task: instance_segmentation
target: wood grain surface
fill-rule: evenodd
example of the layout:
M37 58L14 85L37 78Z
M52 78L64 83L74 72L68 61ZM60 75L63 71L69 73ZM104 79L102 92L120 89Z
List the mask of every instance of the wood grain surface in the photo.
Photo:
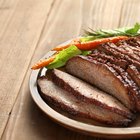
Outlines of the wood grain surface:
M31 71L30 69L31 65L41 58L44 55L53 47L69 39L77 36L83 33L83 29L90 27L97 29L98 28L114 28L127 25L132 25L136 22L140 22L139 14L140 12L140 0L70 0L0 0L0 67L0 131L0 138L3 140L57 140L94 140L99 139L79 134L66 129L54 123L39 110L31 98L28 84Z

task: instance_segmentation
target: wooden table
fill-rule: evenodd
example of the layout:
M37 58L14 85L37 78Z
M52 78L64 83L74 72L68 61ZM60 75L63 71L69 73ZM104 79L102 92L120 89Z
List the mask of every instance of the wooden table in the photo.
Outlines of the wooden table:
M53 122L40 111L31 98L29 88L29 78L31 71L31 65L41 58L44 55L53 47L69 39L77 36L83 33L83 29L90 27L95 29L100 28L115 28L121 26L132 25L136 22L140 22L140 0L0 0L0 138L3 140L70 140L91 140L99 139L73 132L62 127Z

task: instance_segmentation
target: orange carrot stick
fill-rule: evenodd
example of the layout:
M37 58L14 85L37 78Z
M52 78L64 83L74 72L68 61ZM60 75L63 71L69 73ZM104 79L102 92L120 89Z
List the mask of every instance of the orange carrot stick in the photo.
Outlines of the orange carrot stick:
M34 65L33 65L31 69L35 70L36 69L43 68L41 67L47 66L55 59L56 55L54 55L46 59L41 60Z
M58 46L52 50L59 51L60 51L70 46L71 45L75 45L76 46L81 50L89 50L93 49L97 46L103 43L110 42L116 43L117 42L120 40L124 40L128 38L127 36L117 36L115 37L111 37L107 38L97 39L92 41L84 42L83 43L79 41L81 40L78 39L74 40L68 44L63 46Z
M71 45L73 44L68 44L66 45L62 46L64 45L58 46L52 49L54 51L60 51L67 48Z
M67 48L71 45L73 45L78 46L76 45L80 44L80 39L78 38L74 39L68 44L62 45L60 45L52 49L54 51L60 51Z
M129 38L125 36L116 36L118 37L114 37L106 38L98 39L96 40L83 43L77 44L77 47L81 50L90 50L95 48L99 45L103 43L110 42L116 43L117 42L120 40L123 40Z

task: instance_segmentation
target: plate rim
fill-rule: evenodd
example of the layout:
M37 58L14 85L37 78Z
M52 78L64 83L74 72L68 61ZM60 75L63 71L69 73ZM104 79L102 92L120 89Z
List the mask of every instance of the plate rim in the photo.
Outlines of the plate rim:
M47 104L41 97L37 89L37 85L36 80L38 76L38 74L40 70L32 70L30 76L29 84L30 92L31 95L34 101L39 108L48 116L54 121L65 127L78 132L93 136L95 136L107 138L140 138L140 127L120 128L108 127L97 126L80 122L76 120L71 119L63 115L56 111L48 105ZM49 51L45 56L41 58L41 59L49 57L55 51ZM61 44L59 45L65 44L70 41L70 40ZM56 115L57 117L57 118L55 117Z

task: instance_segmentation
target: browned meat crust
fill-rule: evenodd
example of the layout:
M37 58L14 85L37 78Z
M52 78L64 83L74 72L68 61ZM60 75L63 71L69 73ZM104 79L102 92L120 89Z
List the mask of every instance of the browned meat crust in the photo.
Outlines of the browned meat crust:
M131 64L135 65L140 71L140 62L136 60L135 60L132 58L131 58L127 55L121 52L116 49L113 48L115 47L110 47L110 44L112 45L112 43L105 43L106 44L102 44L99 48L98 46L98 50L99 50L109 55L112 55L113 57L122 59L127 61L129 65L130 64Z
M127 85L127 87L130 93L134 98L135 100L135 104L138 111L140 111L140 91L136 84L131 78L128 73L121 68L113 64L112 66L121 76L125 82L125 85ZM136 111L135 109L134 111Z
M140 73L134 65L129 65L127 69L127 71L133 80L135 81L139 88L140 88Z
M93 58L97 58L97 60L100 58L106 61L106 62L110 62L116 65L122 67L120 68L126 69L128 65L128 62L125 60L120 59L112 56L113 55L108 55L103 52L98 50L95 50L92 52L93 53L88 56L89 58L91 56Z
M121 45L117 46L113 43L109 43L110 48L112 48L121 53L125 55L125 56L129 56L130 58L135 60L139 62L140 59L137 55L137 53L136 55L132 49L128 49L128 47L126 46Z
M126 49L126 52L130 52L135 54L133 55L138 55L136 56L140 57L140 47L136 46L138 45L133 42L134 44L133 45L129 44L129 41L127 41L131 39L129 39L124 41L120 41L116 44L118 47L122 47L125 51Z
M130 38L125 41L125 42L131 46L132 47L138 49L136 50L140 52L140 37L136 37L134 38Z

